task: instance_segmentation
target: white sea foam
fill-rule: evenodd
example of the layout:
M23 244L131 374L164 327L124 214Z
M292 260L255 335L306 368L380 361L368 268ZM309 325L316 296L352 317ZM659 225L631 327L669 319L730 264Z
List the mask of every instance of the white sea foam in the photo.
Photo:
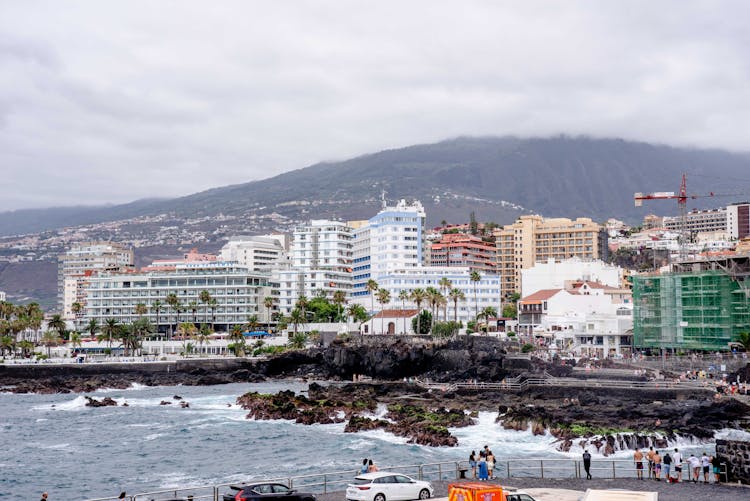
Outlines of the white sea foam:
M735 429L723 429L715 432L714 437L715 439L736 440L746 441L750 441L750 435L747 431Z
M360 438L356 438L358 439L353 440L343 448L357 451L362 450L367 450L371 449L374 444L374 442L370 440Z
M32 410L42 410L47 411L51 410L70 411L76 411L81 410L86 408L86 403L88 402L85 397L79 395L73 399L65 402L60 402L52 404L48 404L37 406L32 407Z

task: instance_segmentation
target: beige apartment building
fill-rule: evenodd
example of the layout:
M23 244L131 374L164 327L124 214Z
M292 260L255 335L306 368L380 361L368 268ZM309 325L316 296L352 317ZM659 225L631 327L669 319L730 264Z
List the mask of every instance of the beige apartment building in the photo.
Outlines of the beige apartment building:
M607 233L605 228L588 218L578 218L574 220L563 218L546 219L538 215L523 215L514 223L495 230L498 262L497 269L501 279L501 289L505 298L521 290L521 271L532 267L538 262L545 262L550 259L561 260L576 257L583 259L606 259L608 255Z

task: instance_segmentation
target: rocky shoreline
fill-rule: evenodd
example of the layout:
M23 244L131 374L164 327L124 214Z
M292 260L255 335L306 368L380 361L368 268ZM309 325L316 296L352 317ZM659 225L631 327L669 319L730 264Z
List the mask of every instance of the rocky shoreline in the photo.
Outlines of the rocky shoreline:
M62 366L46 365L15 366L0 364L0 390L18 393L89 393L100 388L125 388L135 383L145 385L208 385L255 382L281 378L300 378L333 382L350 380L356 375L367 375L377 382L322 385L312 383L306 396L284 391L275 395L250 393L237 398L251 419L292 419L301 424L345 422L348 433L378 428L406 438L412 443L436 446L454 446L458 442L448 429L472 424L477 411L497 412L498 427L556 436L558 450L567 451L576 444L608 456L618 449L664 445L680 437L702 440L711 440L715 431L723 428L750 429L750 407L734 399L715 400L710 389L622 389L602 388L582 380L580 386L559 386L529 387L522 391L474 390L433 391L404 381L418 377L440 382L475 380L495 382L510 377L538 377L543 372L565 377L573 370L568 365L508 356L502 344L491 338L472 337L438 342L395 339L370 343L335 343L328 347L286 352L270 359L183 360L168 363L88 364ZM384 414L376 418L377 406L385 406Z

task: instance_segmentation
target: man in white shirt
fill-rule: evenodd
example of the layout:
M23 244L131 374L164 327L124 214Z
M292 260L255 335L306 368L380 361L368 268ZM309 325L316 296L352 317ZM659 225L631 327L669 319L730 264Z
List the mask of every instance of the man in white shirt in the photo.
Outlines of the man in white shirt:
M697 484L700 474L701 463L700 459L691 454L687 461L690 470L689 475L690 479L690 472L692 472L692 481Z
M709 473L711 465L711 460L704 450L703 456L701 458L701 464L703 472L703 479L704 477L703 483L709 483Z
M682 463L683 459L681 454L676 447L672 456L676 481L678 484L681 480L682 472Z

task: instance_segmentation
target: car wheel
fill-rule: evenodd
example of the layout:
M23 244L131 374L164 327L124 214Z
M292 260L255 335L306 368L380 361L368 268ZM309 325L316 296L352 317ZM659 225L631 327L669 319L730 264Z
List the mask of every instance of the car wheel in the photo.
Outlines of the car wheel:
M426 489L422 489L419 493L419 499L422 500L428 499L430 498L430 494L428 490Z
M386 501L385 495L381 493L379 493L374 497L373 501Z

